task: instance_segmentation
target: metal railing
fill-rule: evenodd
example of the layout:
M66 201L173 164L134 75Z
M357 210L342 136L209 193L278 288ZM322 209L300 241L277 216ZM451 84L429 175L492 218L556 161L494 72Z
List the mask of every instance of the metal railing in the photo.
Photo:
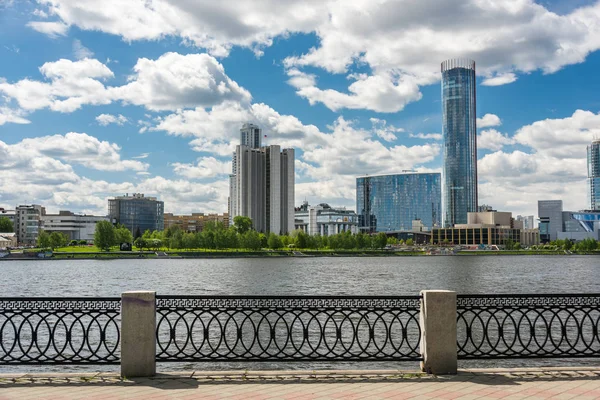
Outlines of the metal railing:
M457 295L457 333L458 359L542 358L561 358L600 357L600 338L598 332L600 321L600 294L566 294L523 295L506 294L502 295Z
M0 364L117 364L120 359L120 298L70 298L40 297L38 298L0 298Z
M420 340L419 308L420 296L381 297L301 296L157 296L157 361L387 361L420 360L419 344Z

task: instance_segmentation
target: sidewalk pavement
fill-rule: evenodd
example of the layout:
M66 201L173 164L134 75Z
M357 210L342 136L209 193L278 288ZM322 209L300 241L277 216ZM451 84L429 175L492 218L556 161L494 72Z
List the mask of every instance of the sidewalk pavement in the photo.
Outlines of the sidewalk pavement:
M293 399L297 400L318 399L494 399L502 398L515 399L600 399L600 368L553 368L533 369L480 369L460 370L457 375L445 376L436 376L415 372L396 370L362 371L250 371L174 373L160 374L152 378L140 378L122 379L118 375L106 373L88 374L0 374L0 399L226 399Z

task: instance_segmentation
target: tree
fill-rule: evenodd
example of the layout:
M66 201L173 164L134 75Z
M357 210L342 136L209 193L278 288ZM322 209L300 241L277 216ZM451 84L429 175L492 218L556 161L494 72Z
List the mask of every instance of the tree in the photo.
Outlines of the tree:
M56 248L62 247L66 245L68 242L68 237L64 234L60 232L52 232L49 237L49 245L52 250Z
M127 243L133 243L133 237L129 229L126 228L122 226L115 229L115 242L116 244Z
M387 242L387 235L383 232L379 232L374 238L373 243L373 247L376 248L381 249L385 247Z
M135 239L134 244L140 251L143 251L143 249L148 247L146 240L142 237L137 237L139 238Z
M116 243L115 227L108 221L100 221L96 224L96 228L94 238L94 244L99 248L104 251L110 251L111 246L112 246Z
M78 244L84 246L82 245L87 245L87 240L83 239L81 240L79 240Z
M11 220L9 218L5 217L0 217L0 233L12 233L13 231L13 224Z
M412 238L408 238L410 239L407 239L405 243L406 243L407 246L413 246L414 242Z
M282 248L283 245L279 235L276 234L272 232L269 234L268 241L268 247L271 249L278 249Z
M251 218L243 216L238 216L234 217L234 225L238 233L243 235L244 234L252 228L252 222Z
M43 249L51 247L50 246L50 234L45 231L41 230L38 234L37 243L38 243L38 247Z
M295 232L295 238L294 243L296 247L297 248L302 249L306 249L308 246L308 236L304 231L300 230L299 230Z
M243 248L254 250L259 250L261 247L261 243L260 238L258 232L252 230L248 230L242 237Z

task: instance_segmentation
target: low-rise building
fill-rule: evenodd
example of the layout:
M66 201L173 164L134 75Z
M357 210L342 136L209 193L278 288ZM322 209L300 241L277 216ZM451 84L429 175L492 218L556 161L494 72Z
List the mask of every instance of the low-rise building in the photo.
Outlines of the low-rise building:
M13 248L17 247L18 245L17 241L17 237L15 233L0 233L0 249Z
M573 212L567 211L562 213L562 225L563 229L557 233L557 238L562 240L567 239L574 241L580 241L589 238L600 240L600 211L585 210L583 211Z
M324 202L316 206L310 206L306 201L299 207L295 208L295 229L299 229L311 235L317 235L326 236L348 231L354 233L358 233L358 215L352 210L348 210L343 207L334 208Z
M191 215L175 215L172 213L164 213L164 229L166 230L174 226L179 226L182 231L191 232L200 232L204 230L205 225L209 222L221 223L227 228L229 225L229 213L217 214L192 213Z
M9 210L2 208L0 208L0 218L5 217L9 219L13 225L13 230L14 230L16 219L16 211L14 210Z
M41 217L41 229L49 233L58 232L65 234L69 240L85 240L93 243L96 225L100 221L107 221L110 219L106 216L97 216L81 214L76 214L69 211L59 211L59 214L46 214Z

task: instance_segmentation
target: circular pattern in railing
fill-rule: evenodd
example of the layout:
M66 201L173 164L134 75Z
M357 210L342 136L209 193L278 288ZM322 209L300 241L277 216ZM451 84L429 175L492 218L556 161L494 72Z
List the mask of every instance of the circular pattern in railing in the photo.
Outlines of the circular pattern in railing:
M42 299L0 299L0 363L13 364L47 364L117 363L120 358L120 299Z
M418 298L291 298L231 299L199 298L162 298L157 299L157 325L158 361L296 361L341 360L356 361L395 360L420 360L419 346L420 335Z
M457 339L458 355L459 359L559 357L565 358L588 357L600 357L600 338L599 334L600 316L600 296L520 295L458 296L457 317Z

